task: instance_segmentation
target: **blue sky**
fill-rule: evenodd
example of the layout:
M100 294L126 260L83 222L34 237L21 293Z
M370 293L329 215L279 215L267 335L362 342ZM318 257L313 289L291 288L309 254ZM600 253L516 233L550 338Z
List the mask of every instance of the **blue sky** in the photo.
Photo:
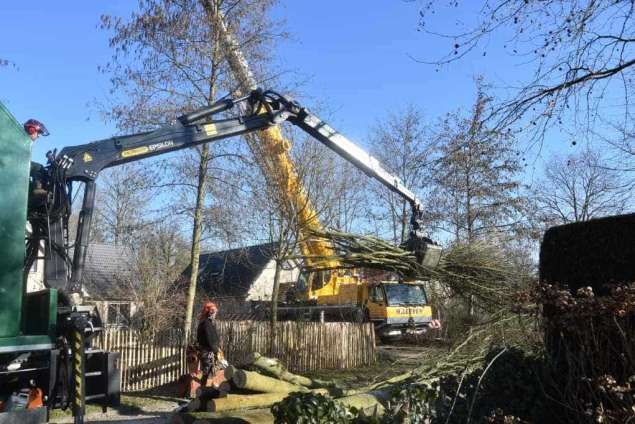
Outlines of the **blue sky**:
M496 82L511 82L504 77L522 75L522 71L510 65L504 56L491 52L486 60L465 60L440 72L430 66L418 63L410 57L431 58L449 47L417 32L418 2L390 1L377 2L324 0L318 3L286 0L275 11L276 16L285 17L291 40L284 42L276 52L280 70L288 71L286 78L305 81L301 87L302 101L309 106L316 105L325 110L334 126L362 144L370 128L389 113L399 111L408 103L417 104L432 118L458 108L469 108L474 98L474 74L483 73ZM76 1L66 2L12 2L3 6L0 12L0 36L3 41L0 57L11 60L17 66L0 70L0 99L21 122L33 116L45 122L52 135L34 145L34 159L41 158L49 148L77 144L106 137L116 132L114 127L102 121L95 103L107 100L109 85L107 77L98 72L97 67L106 63L109 57L108 34L98 28L101 13L127 16L137 2L126 0L113 0L106 2ZM439 16L452 23L457 16Z

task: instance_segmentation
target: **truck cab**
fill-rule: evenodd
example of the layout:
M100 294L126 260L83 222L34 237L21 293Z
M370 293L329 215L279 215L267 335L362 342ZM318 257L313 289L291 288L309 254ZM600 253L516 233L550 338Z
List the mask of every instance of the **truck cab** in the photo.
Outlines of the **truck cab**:
M365 303L369 320L374 323L377 335L383 340L397 340L407 334L424 334L432 323L432 311L428 303L424 285L420 282L383 281L376 284L368 285L368 295Z

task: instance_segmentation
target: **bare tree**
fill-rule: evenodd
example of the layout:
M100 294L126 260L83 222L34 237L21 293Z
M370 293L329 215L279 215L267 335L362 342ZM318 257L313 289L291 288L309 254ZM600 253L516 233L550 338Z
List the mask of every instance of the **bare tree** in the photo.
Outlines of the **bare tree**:
M145 168L131 164L127 164L119 167L108 169L100 177L95 210L94 231L100 234L102 241L118 245L131 245L140 232L150 220L148 202L151 197L152 173Z
M324 222L322 218L330 219L331 205L333 191L328 188L327 181L333 181L328 167L321 167L327 163L326 156L327 152L323 149L314 149L310 147L315 141L303 139L294 144L296 133L288 133L287 138L294 146L292 170L299 184L289 184L287 180L271 175L255 163L250 165L247 190L249 194L242 200L252 206L249 221L249 227L260 241L272 243L275 247L271 253L276 265L272 295L272 306L271 323L274 327L277 320L277 304L280 285L279 278L282 265L299 254L310 255L307 242L308 230L315 229L318 222Z
M572 222L585 221L593 218L620 213L629 207L633 206L631 198L633 185L629 180L625 179L621 172L606 167L599 153L587 147L579 153L565 156L554 155L545 165L544 178L536 184L534 193L537 209L537 216L540 223L545 227Z
M451 234L456 242L472 242L478 239L514 229L518 222L523 200L519 195L520 186L518 175L521 168L518 162L516 153L511 146L513 141L507 133L501 133L481 125L482 115L490 99L484 91L483 87L479 85L477 98L473 109L469 117L465 118L458 114L449 114L444 121L439 148L440 156L434 170L435 189L431 203L439 220L441 229Z
M371 150L376 157L388 168L401 179L406 186L417 193L424 202L430 191L432 175L432 166L435 154L436 137L430 127L425 121L422 112L416 109L414 105L409 105L402 111L391 115L384 121L379 122L373 130L370 138ZM399 244L405 241L408 233L408 228L411 211L408 202L401 197L376 184L371 184L373 194L382 200L378 208L374 208L373 215L374 220L379 223L388 222L387 232L394 243Z
M452 0L447 2L426 1L421 9L420 30L447 43L448 48L441 56L424 60L438 67L471 57L481 56L488 60L488 53L505 53L530 73L528 79L512 87L511 96L494 105L493 110L498 129L506 129L516 123L538 130L533 134L542 136L548 125L574 119L588 127L601 122L601 115L596 113L598 107L611 107L617 102L624 107L618 114L625 122L629 121L633 73L635 62L635 39L634 2L625 0L609 1L585 1L563 0L528 1L484 0L477 5L473 2ZM471 19L456 19L451 26L448 22L452 17L465 15ZM447 32L448 27L457 28L452 32ZM444 2L448 9L442 10Z
M184 112L214 103L218 98L218 91L222 88L233 92L234 84L223 55L218 29L209 13L207 1L189 0L140 0L137 11L127 20L110 16L102 17L102 26L114 33L109 43L115 52L112 61L103 69L112 75L113 92L126 94L110 111L108 116L116 121L123 130L152 127ZM227 23L231 26L243 52L262 70L270 60L270 53L278 26L267 16L275 0L245 0L239 1L213 0L214 7L223 11ZM190 165L198 171L194 180L186 182L195 190L193 210L192 239L190 260L191 274L184 327L186 335L190 332L202 235L203 211L208 190L208 170L214 156L207 144L197 149L199 158Z
M182 312L186 302L186 298L178 281L181 273L188 261L188 243L179 232L179 226L171 220L165 220L153 226L153 231L143 233L137 244L130 247L129 268L128 273L123 273L117 289L137 306L137 311L133 318L132 324L143 332L154 333L174 327L184 321Z

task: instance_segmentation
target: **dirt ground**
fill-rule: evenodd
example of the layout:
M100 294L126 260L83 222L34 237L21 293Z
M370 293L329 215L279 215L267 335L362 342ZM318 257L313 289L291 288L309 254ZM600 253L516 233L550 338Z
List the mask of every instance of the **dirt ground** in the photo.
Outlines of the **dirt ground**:
M94 405L87 405L87 413L85 417L85 422L90 423L109 423L109 424L137 422L147 424L160 424L167 423L170 415L179 405L184 400L168 396L150 393L129 393L121 396L121 405L117 407L108 409L107 413L102 413L101 407ZM73 421L70 411L62 411L56 410L51 414L50 423L59 424L73 423Z
M405 343L378 346L378 360L373 366L348 370L325 370L312 373L308 376L337 381L341 386L349 388L363 386L377 382L405 372L422 363L435 360L438 356L447 353L449 347L439 343L429 342L422 345L416 345ZM185 400L174 397L176 390L176 385L170 385L149 392L137 393L129 393L122 395L120 407L110 408L107 413L103 414L100 407L93 405L87 407L86 423L106 423L110 424L123 423L163 424L169 422L169 418L173 411ZM73 423L70 411L54 411L51 415L51 423L60 424Z

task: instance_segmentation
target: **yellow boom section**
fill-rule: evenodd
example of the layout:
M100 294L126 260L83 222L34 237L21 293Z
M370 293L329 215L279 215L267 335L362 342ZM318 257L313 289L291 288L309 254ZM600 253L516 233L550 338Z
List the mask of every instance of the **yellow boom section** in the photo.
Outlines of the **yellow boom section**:
M295 170L290 154L290 143L283 135L279 127L271 127L256 134L257 142L250 141L250 147L257 156L259 164L270 184L276 187L280 197L283 213L290 217L296 216L300 227L301 241L299 245L303 256L310 257L320 256L332 257L334 252L330 243L305 237L313 230L318 230L322 228L316 211L313 207L304 190ZM334 260L322 265L330 268L338 266L338 262Z

